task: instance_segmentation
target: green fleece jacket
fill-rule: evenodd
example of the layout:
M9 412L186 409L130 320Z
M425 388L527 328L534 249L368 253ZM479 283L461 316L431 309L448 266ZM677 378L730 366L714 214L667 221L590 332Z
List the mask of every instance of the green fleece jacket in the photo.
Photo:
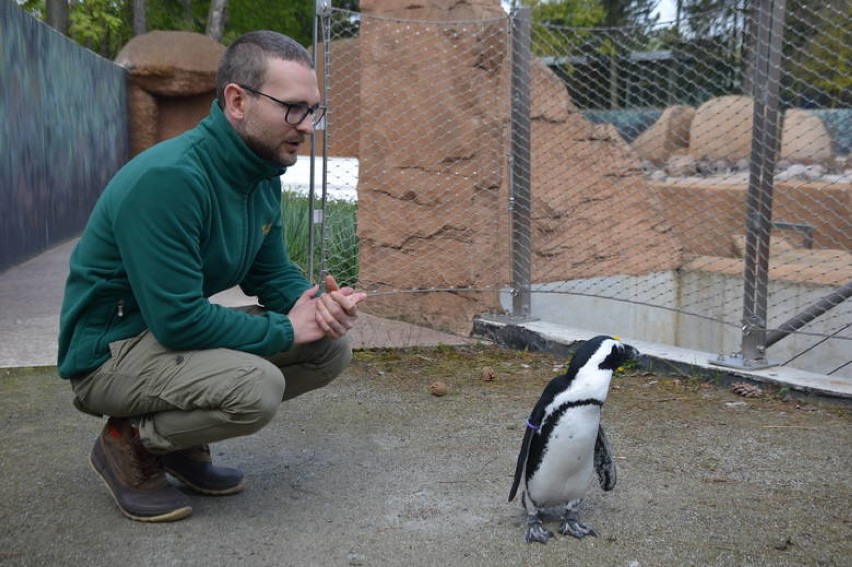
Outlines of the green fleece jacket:
M280 178L285 169L262 160L242 141L214 101L209 115L196 128L157 145L135 157L115 175L97 202L71 258L60 321L58 365L61 377L70 378L87 374L109 359L111 342L136 336L147 328L162 345L177 350L228 348L265 356L287 350L293 345L293 328L286 314L310 284L288 257L283 240ZM238 284L247 295L256 296L269 311L261 317L209 303L208 297Z

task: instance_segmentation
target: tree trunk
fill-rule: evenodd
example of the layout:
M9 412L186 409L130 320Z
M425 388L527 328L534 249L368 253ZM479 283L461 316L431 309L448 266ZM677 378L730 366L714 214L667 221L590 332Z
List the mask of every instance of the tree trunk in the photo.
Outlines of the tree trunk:
M225 19L225 15L227 8L227 0L211 0L210 9L207 22L206 34L217 41L221 41L224 29Z
M67 36L69 31L69 11L68 0L46 0L46 16L47 24L61 33Z
M741 80L742 84L742 94L749 96L755 96L753 76L755 69L755 63L754 59L756 51L757 39L757 25L754 7L743 14L742 39L742 76Z
M187 29L194 29L193 22L194 19L193 14L193 9L192 0L179 0L181 5L183 6L183 16L184 22L188 25Z
M617 56L613 55L609 57L609 109L620 109L618 92L619 82L619 75L618 60Z
M133 0L132 8L133 16L132 29L133 27L133 35L136 36L144 34L147 32L147 25L146 12L147 0Z

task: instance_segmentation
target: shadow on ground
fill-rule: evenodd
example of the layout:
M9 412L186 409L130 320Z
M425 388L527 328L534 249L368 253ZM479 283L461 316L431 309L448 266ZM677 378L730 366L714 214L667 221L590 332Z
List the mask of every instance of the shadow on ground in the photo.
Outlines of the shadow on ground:
M284 565L536 565L633 566L688 565L849 565L852 556L851 407L826 401L782 401L771 395L748 399L696 380L633 373L617 378L604 411L619 470L619 484L611 494L592 489L583 516L601 535L580 541L558 536L546 546L523 543L523 515L517 503L506 503L525 418L545 384L563 361L549 356L506 351L487 345L403 350L359 351L351 370L331 386L283 405L273 423L256 435L214 445L218 461L245 469L249 487L241 495L219 498L193 497L194 515L175 524L145 525L124 519L88 465L88 453L102 422L72 410L69 386L49 370L0 370L0 527L0 565L223 565L273 566ZM445 380L450 390L444 398L431 396L428 387L436 380ZM482 380L483 367L494 368L494 381Z

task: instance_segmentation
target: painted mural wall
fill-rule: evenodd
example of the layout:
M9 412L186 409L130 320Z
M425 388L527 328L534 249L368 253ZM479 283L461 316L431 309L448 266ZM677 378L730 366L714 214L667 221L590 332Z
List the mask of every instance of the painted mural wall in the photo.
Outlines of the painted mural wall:
M0 0L0 272L39 253L52 245L72 237L81 231L98 196L114 173L123 165L128 155L128 133L125 71L115 64L81 47L24 12L11 0Z

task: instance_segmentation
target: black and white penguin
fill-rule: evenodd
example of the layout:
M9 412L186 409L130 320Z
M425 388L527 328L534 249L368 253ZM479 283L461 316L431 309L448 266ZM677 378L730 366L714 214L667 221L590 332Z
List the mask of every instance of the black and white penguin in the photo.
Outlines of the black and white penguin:
M523 487L522 503L528 514L526 541L545 543L554 534L542 526L541 511L546 508L566 506L560 526L560 533L580 538L590 535L597 536L596 532L579 521L579 507L595 471L604 491L612 490L616 482L616 469L608 441L601 424L601 409L606 398L614 371L626 362L639 356L636 349L611 336L598 336L583 343L573 357L566 373L553 379L544 390L526 423L526 429L518 459L514 480L508 499L513 500L519 487Z

